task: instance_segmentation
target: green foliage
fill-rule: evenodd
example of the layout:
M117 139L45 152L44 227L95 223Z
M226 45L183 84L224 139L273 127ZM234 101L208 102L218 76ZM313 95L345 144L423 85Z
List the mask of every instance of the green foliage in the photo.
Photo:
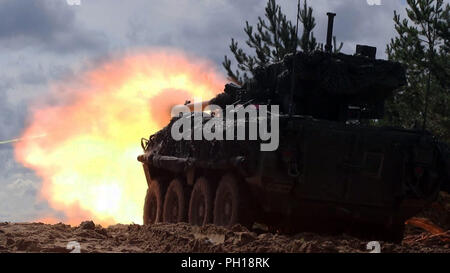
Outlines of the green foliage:
M450 9L449 4L443 5L443 0L407 0L408 7L406 11L409 19L401 20L400 16L394 11L394 19L397 35L389 44L386 51L390 60L398 61L404 64L407 70L407 85L399 90L391 99L386 102L385 120L381 123L406 128L422 128L426 117L426 128L448 143L450 142L450 104L449 81L450 77L449 50L449 17Z
M258 17L258 21L256 29L247 22L244 30L249 39L246 42L247 46L255 52L253 56L246 53L233 38L231 40L230 49L234 56L237 63L237 69L233 72L231 60L226 55L222 64L226 70L230 80L241 85L250 78L253 77L255 69L259 66L265 66L271 63L281 61L287 53L292 53L297 46L304 52L311 52L315 50L323 50L323 45L317 43L313 31L316 25L313 15L313 9L307 5L306 0L304 2L303 7L299 7L299 20L304 28L301 37L297 37L296 24L287 19L285 14L281 11L281 7L277 4L275 0L268 0L265 10L265 19ZM343 44L336 48L336 40L334 36L335 52L339 52Z

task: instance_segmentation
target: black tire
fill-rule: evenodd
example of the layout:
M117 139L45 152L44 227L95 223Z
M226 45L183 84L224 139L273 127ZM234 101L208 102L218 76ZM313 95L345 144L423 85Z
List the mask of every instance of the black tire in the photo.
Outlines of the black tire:
M164 199L163 214L163 221L169 223L186 222L188 207L186 191L181 180L177 179L172 180L167 189L166 194Z
M161 222L162 218L163 202L163 192L161 184L157 180L153 180L147 190L144 204L143 221L144 225L155 224L153 223Z
M248 203L246 199L249 196L245 196L243 187L237 182L239 182L234 175L228 174L223 176L219 183L219 185L216 192L214 206L214 224L220 226L231 227L236 224L240 224L249 227L253 224L252 217L250 217L247 205Z
M190 197L188 219L190 224L200 226L212 223L213 217L213 190L210 182L204 177L199 177L196 181Z

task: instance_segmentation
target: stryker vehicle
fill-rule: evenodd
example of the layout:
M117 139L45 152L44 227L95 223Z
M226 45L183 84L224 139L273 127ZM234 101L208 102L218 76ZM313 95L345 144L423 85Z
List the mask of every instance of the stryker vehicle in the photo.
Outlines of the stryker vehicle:
M405 220L413 216L436 198L442 185L448 187L449 155L447 145L438 142L428 131L371 126L365 121L383 118L384 101L398 88L406 84L404 68L398 63L375 59L376 48L358 45L356 55L348 55L331 53L332 26L328 33L326 51L307 54L298 52L286 56L282 62L259 68L253 79L241 86L226 84L224 92L209 101L200 104L200 111L181 114L173 118L165 128L140 142L145 152L137 158L143 165L148 187L144 208L144 224L159 222L188 222L194 225L216 224L229 227L238 223L251 227L255 223L263 223L272 231L289 232L306 231L339 233L346 232L368 238L396 241L402 240ZM262 140L195 140L193 135L199 124L194 123L188 132L192 140L172 138L171 127L182 119L200 119L200 127L213 118L222 118L223 125L221 133L240 124L246 126L255 121L248 117L230 123L223 117L203 110L206 105L216 105L225 110L227 105L242 106L235 109L244 111L244 106L279 105L279 113L268 112L267 120L276 116L279 121L279 147L273 151L261 151ZM191 109L195 104L186 104Z

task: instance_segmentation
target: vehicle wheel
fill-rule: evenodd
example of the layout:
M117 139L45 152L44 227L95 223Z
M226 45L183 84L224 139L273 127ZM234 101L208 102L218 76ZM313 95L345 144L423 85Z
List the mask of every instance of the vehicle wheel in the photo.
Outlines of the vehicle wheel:
M152 224L154 223L161 222L162 217L163 201L163 193L161 184L155 180L151 182L151 183L148 189L147 188L147 193L145 199L144 206L143 221L144 225Z
M187 211L188 207L186 193L185 189L182 183L179 179L174 179L170 183L165 196L163 214L163 222L174 223L187 221L186 220Z
M196 182L192 191L190 200L189 205L189 212L188 217L190 225L196 225L201 226L212 222L213 218L213 192L212 187L210 183L206 178L200 177Z
M230 227L238 223L239 223L248 227L253 224L248 214L246 207L247 202L244 198L243 189L239 184L237 180L233 175L228 174L223 176L220 182L216 192L214 207L214 224L222 226Z

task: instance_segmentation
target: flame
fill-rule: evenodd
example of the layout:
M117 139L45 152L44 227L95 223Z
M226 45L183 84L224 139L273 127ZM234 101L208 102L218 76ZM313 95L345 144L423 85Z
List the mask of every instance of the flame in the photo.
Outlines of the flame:
M15 144L15 155L18 162L31 169L43 180L40 194L54 209L64 212L66 218L61 220L67 223L75 224L85 219L91 219L104 225L116 223L142 223L142 208L147 186L141 164L135 159L143 151L140 147L140 137L147 137L169 122L171 105L183 103L187 100L209 99L223 89L224 80L207 61L195 60L179 52L156 49L148 53L138 53L124 56L102 64L88 72L67 82L55 84L46 103L36 103L32 109L28 124L21 137L24 141ZM41 219L51 219L53 223L61 219L56 216L48 216ZM44 138L34 138L33 136L46 134Z

